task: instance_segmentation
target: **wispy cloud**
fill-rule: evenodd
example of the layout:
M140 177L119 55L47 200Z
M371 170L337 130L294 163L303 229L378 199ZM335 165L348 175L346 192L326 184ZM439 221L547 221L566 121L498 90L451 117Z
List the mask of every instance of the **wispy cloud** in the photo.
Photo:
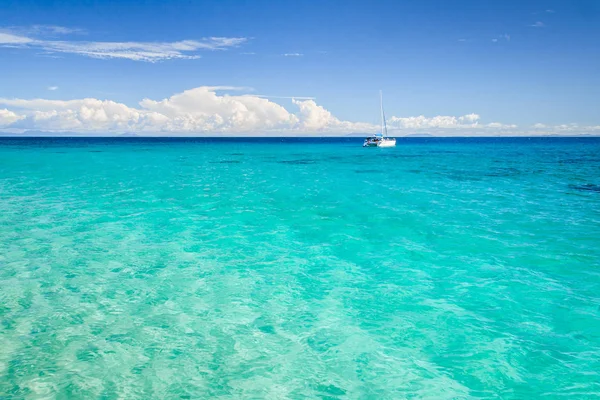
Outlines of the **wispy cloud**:
M254 52L243 52L239 54L246 55L256 55L256 53Z
M539 21L538 21L533 24L529 26L537 28L542 28L546 26L543 22Z
M299 53L287 53L283 54L283 56L288 57L300 57L304 55L305 54Z
M498 42L500 40L504 40L509 41L511 40L511 36L507 34L502 34L504 35L500 35L496 38L494 38L493 37L492 42Z
M35 35L82 35L87 34L87 31L83 29L77 28L66 27L53 25L33 25L25 32Z
M202 88L207 90L208 91L214 91L212 92L221 91L244 91L248 92L249 91L251 92L255 90L253 87L245 86L226 86L223 85L219 86L203 86Z
M248 95L251 96L262 98L279 99L305 100L316 100L316 98L315 97L295 96L281 96L261 95Z
M555 11L551 9L548 9L547 8L546 13L555 13Z
M12 33L16 35L29 36L35 36L54 37L64 35L83 35L88 34L86 30L80 28L76 28L53 25L33 25L29 26L15 26L0 28L1 31Z
M17 35L4 31L0 30L0 47L16 47L21 45L25 45L29 44L35 40L25 36Z
M116 42L57 40L39 39L38 35L24 34L12 29L0 29L0 47L4 47L40 50L50 54L57 53L75 54L92 58L107 59L119 58L137 61L154 62L171 59L196 59L201 57L196 52L203 50L225 50L229 48L236 47L246 42L248 38L238 37L210 37L197 40L185 40L174 42ZM68 28L52 27L55 33L69 34L74 32Z
M51 91L56 91L58 88L58 86L50 86L46 88Z

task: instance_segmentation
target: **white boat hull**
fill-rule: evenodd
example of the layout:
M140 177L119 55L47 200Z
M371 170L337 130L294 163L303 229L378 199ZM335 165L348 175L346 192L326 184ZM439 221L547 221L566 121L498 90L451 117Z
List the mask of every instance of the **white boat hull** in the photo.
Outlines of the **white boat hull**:
M395 147L396 145L396 139L392 138L388 139L386 138L378 143L377 146L378 147Z
M395 147L396 145L396 139L394 138L384 138L386 139L370 140L368 139L363 143L363 147Z

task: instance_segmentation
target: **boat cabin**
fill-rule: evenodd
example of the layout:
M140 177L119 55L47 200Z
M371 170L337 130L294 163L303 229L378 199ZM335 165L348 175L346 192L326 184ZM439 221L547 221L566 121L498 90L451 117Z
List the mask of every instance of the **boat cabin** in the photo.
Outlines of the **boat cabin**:
M381 142L383 139L383 135L378 133L366 138L365 139L363 145L364 146L377 146L379 142Z

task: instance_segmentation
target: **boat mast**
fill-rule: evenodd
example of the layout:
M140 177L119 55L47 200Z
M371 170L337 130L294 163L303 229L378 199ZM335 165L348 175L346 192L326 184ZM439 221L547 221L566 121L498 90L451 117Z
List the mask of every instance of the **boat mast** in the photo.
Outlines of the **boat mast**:
M380 89L380 98L381 116L381 120L382 136L387 137L387 126L384 113L382 96L382 92Z

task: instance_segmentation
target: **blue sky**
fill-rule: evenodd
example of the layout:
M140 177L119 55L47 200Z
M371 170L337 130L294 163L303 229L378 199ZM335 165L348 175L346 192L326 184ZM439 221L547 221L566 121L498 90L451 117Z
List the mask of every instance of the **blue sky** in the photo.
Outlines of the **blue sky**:
M304 132L369 130L379 123L378 89L383 89L391 126L406 130L425 129L461 134L466 132L489 133L492 128L519 133L556 131L590 133L600 125L600 2L592 0L554 1L489 1L473 0L276 2L272 1L87 1L83 2L3 0L0 11L0 116L4 115L4 130L138 130L137 122L118 126L89 122L79 99L108 100L128 108L127 115L149 111L138 103L144 98L157 102L196 87L230 86L237 89L206 89L218 97L204 98L204 90L186 99L152 107L153 111L172 120L157 126L156 131L237 131L269 129L297 129ZM316 100L264 99L249 105L246 94L311 97ZM232 96L228 108L249 108L247 114L213 108L208 102L221 102L218 96ZM50 121L42 112L60 114L57 118L70 118L74 112L83 115L75 122ZM100 107L110 120L125 115ZM200 117L187 111L195 107L208 109ZM25 102L34 99L56 100L50 104ZM190 48L189 52L178 50L182 41ZM98 44L112 43L109 50ZM143 129L153 130L149 121ZM147 60L148 46L153 54ZM194 120L185 126L181 120ZM476 114L476 118L459 118ZM291 114L284 114L279 105Z

